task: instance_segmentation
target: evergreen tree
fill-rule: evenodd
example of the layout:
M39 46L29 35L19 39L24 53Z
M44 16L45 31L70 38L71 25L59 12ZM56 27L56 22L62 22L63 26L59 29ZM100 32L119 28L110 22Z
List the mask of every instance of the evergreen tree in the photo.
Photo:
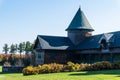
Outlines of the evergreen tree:
M10 47L10 53L14 54L16 51L16 47L13 43Z
M4 51L6 55L7 54L9 50L8 44L4 44L3 51L3 53Z
M31 44L28 40L26 43L25 51L26 55L31 51Z
M18 50L18 44L15 44L15 52L19 51Z
M18 49L18 50L20 54L20 59L21 57L21 53L25 51L25 42L23 42L19 44Z

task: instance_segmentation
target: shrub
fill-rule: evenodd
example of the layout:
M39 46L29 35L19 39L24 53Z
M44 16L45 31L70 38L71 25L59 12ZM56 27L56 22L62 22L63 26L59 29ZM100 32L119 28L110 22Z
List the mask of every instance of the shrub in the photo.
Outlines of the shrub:
M22 59L24 66L29 66L30 64L30 59L26 58L22 58Z
M25 68L24 68L22 72L23 72L23 75L34 75L39 74L39 69L36 67L29 66Z
M39 66L41 74L42 73L50 73L61 72L63 69L63 65L62 64L52 63L50 64L45 64L41 66Z
M25 66L26 64L27 66L29 65L27 64L26 63L26 60L23 59L25 59L25 55L23 54L22 53L21 58L19 54L0 54L0 65L4 65L5 62L9 62L12 66L15 66L18 60L21 59ZM30 60L29 59L29 61L30 61Z
M5 62L3 66L11 66L11 64L9 62Z
M116 62L112 64L114 70L115 69L120 69L120 62Z
M67 71L71 72L72 71L91 71L95 70L93 71L100 70L108 70L114 68L112 67L116 68L120 68L120 63L116 63L112 65L111 63L107 61L102 61L104 62L97 62L93 64L88 64L84 63L78 64L76 62L76 64L72 62L69 62L65 65L54 63L49 64L45 64L41 66L42 65L39 65L36 67L29 66L23 69L23 75L34 75L42 73L53 73L60 72L65 71L63 72Z
M41 73L50 73L51 71L51 66L47 65L49 64L45 64L41 66L41 71L40 69Z
M35 75L40 74L39 69L38 67L34 67L33 70L33 74Z
M102 61L104 62L97 62L93 64L90 65L92 66L88 66L86 70L96 70L94 71L99 70L107 70L112 69L112 64L111 63L107 61Z
M23 62L21 62L23 61L19 59L19 61L18 59L15 63L15 66L24 66Z
M63 71L70 71L68 72L75 71L80 71L80 65L79 64L75 64L72 62L68 62L66 66L65 64L64 67Z
M93 64L82 63L80 64L81 68L80 66L80 71L87 71L91 69L91 65Z
M57 72L61 72L63 69L63 65L62 64L52 63L48 65L51 66L51 72L53 73Z

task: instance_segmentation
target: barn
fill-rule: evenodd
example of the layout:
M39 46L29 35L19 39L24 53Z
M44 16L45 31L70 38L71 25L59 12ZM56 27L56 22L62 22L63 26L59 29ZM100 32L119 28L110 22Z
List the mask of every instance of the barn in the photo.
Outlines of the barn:
M92 33L94 30L89 23L86 17L81 9L82 8L79 8L73 19L66 30L67 32L67 36L52 36L42 35L38 35L36 39L34 48L35 54L35 61L36 65L40 64L53 63L53 62L65 64L66 63L69 61L75 62L76 63L91 63L103 61L108 61L113 63L114 62L119 62L120 60L120 31L105 33L104 34L92 35Z

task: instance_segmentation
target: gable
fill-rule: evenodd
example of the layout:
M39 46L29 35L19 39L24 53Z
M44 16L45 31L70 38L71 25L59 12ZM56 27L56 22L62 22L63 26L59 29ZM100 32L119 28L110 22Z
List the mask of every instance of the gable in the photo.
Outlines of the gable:
M36 46L35 50L36 49L39 47L41 47L39 49L47 49L60 50L68 50L73 48L73 45L69 39L70 38L65 37L51 36L46 36L38 35L37 39L39 40L37 42L36 40L36 45L39 45L37 46Z
M99 41L100 44L103 39L107 41L108 42L113 42L113 37L112 39L113 35L113 34L108 33L104 33L101 37Z

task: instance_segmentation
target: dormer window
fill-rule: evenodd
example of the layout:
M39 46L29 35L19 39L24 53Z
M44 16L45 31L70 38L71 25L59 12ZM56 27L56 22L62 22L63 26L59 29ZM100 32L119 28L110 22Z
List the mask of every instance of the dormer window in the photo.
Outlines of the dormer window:
M109 48L108 43L105 39L102 39L100 45L101 45L101 49L105 49L105 50Z
M113 34L106 33L102 35L99 41L101 51L102 50L109 50L109 46L112 44L113 40L112 41Z

